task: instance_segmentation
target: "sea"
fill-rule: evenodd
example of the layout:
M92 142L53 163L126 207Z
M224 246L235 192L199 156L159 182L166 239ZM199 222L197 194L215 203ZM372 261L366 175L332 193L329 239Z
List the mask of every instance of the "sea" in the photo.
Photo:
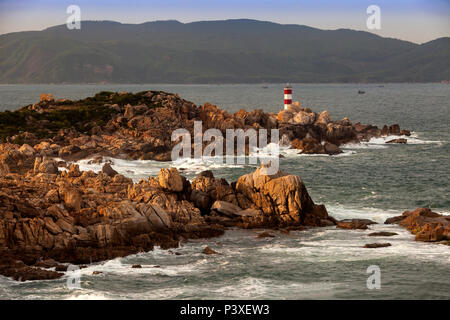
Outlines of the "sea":
M344 153L337 156L319 155L299 155L295 150L281 149L280 169L301 177L315 203L325 205L330 215L337 219L366 218L379 222L366 230L342 230L330 227L284 233L272 231L274 238L256 238L262 230L231 229L218 238L187 241L171 251L156 248L152 251L92 264L81 270L68 272L58 280L17 282L0 276L0 299L450 299L450 246L414 241L413 234L395 225L385 225L384 221L388 218L419 207L428 207L439 213L450 215L450 86L446 84L293 84L293 99L316 112L328 110L335 121L347 116L351 121L377 125L396 124L413 132L405 145L386 144L386 138L376 138L364 143L343 145ZM135 92L147 90L162 90L174 93L197 104L209 102L232 113L242 109L261 109L267 112L277 112L283 108L283 84L174 85L170 84L116 85L0 85L0 111L11 110L39 101L41 93L51 93L57 98L80 99L104 90ZM202 170L212 170L215 176L224 178L230 182L257 169L255 164L223 164L198 162L164 163L153 161L129 161L110 159L113 169L136 180L157 175L161 167L176 166L190 181ZM365 243L389 242L392 246L374 249L363 248ZM387 231L399 234L392 237L368 237L369 232ZM81 169L99 171L102 165L91 165L84 160L79 162ZM221 254L208 256L201 253L207 245ZM75 272L79 286L72 286ZM375 272L379 286L372 286ZM130 268L134 264L143 265L140 269Z

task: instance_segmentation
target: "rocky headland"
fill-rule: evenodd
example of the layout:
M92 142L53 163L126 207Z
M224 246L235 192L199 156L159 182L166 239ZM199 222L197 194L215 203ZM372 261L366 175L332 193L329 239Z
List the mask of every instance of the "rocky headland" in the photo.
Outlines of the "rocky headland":
M327 213L325 206L314 203L300 177L280 171L273 175L264 175L261 168L232 182L216 177L209 171L202 172L191 183L174 168L162 169L157 176L135 182L115 171L109 164L105 164L100 172L80 171L79 166L68 161L106 156L125 159L169 160L172 147L171 132L178 128L186 128L193 134L193 121L202 120L204 130L214 128L221 130L241 128L269 129L277 128L284 140L305 153L340 153L339 145L349 142L357 142L383 135L410 135L396 124L382 129L370 125L354 124L349 120L332 121L327 111L317 114L295 102L291 109L282 111L276 115L257 110L249 112L242 110L232 115L210 104L197 106L174 95L162 92L148 91L135 94L102 92L92 97L77 101L56 100L50 95L43 95L40 102L15 111L0 113L0 246L0 274L19 280L50 279L61 277L68 264L85 264L150 250L155 246L168 249L190 239L220 236L228 227L277 229L284 232L306 228L335 226L346 229L365 229L374 222L366 220L337 221ZM415 240L432 241L448 240L448 218L427 214L406 214L397 220L418 234ZM263 232L260 237L272 236Z
M301 108L299 102L294 102L288 110L282 110L278 114L266 113L261 110L248 111L244 110L231 114L209 103L199 106L181 98L176 94L157 91L147 91L134 94L126 93L101 92L92 97L76 101L64 99L55 100L51 94L43 94L40 102L23 107L16 111L0 113L0 141L21 145L25 143L35 148L40 156L57 157L67 160L76 160L99 155L125 159L160 160L171 161L171 151L176 142L171 141L171 133L178 128L187 129L194 136L194 121L202 121L203 130L214 128L220 130L225 137L225 129L278 129L281 142L299 150L299 153L314 154L338 154L343 151L338 147L346 143L366 141L373 137L393 135L410 135L409 130L401 130L398 124L387 126L380 128L369 124L353 123L347 118L333 122L328 111L316 113L307 108Z

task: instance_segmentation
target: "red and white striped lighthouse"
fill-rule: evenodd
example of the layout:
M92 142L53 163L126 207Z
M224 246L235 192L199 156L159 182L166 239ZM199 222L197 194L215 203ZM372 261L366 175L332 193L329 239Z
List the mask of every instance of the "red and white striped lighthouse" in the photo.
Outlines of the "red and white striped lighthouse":
M292 102L292 88L288 83L284 88L284 108L285 110L289 108L291 106Z

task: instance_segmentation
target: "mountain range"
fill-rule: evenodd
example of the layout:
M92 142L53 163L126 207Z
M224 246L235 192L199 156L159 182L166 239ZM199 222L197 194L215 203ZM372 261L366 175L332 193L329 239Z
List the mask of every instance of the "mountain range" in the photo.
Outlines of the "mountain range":
M0 83L231 83L296 82L315 83L338 82L434 82L450 79L450 37L440 38L420 45L402 40L381 37L371 33L346 29L324 30L301 25L286 25L263 21L244 19L237 20L205 21L186 23L171 20L150 22L139 24L125 24L109 21L82 21L80 30L70 30L64 25L51 27L41 31L33 31L4 34L0 36Z

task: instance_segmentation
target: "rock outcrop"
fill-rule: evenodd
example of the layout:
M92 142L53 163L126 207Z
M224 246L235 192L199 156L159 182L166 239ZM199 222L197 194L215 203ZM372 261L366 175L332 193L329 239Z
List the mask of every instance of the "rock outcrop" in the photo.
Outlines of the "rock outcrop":
M371 244L366 244L362 247L367 248L377 248L388 247L392 245L389 243L369 243Z
M212 128L220 130L225 137L226 129L268 129L280 129L280 137L284 137L292 146L304 153L320 153L333 155L341 153L339 146L348 142L357 142L381 135L409 135L409 131L400 129L399 124L384 126L381 130L375 126L358 123L354 124L346 118L334 122L327 110L317 114L308 108L301 108L299 103L295 103L287 110L282 110L277 114L265 113L261 110L248 111L244 110L231 114L209 103L199 106L180 98L178 95L159 91L146 91L134 94L126 93L101 92L92 97L76 101L72 101L64 99L55 101L49 94L44 94L40 102L26 106L12 113L0 113L0 131L0 140L24 146L21 150L17 150L16 154L2 155L12 161L3 161L0 157L0 172L5 172L5 162L14 163L15 159L21 168L20 157L29 157L33 149L39 157L60 157L66 160L77 160L90 157L107 156L125 159L134 159L166 161L171 160L171 151L176 142L171 140L172 132L180 128L187 129L192 138L194 134L194 121L202 121L203 131Z
M236 191L245 197L238 200L241 208L246 209L250 208L259 210L259 215L249 217L246 223L250 225L269 226L277 226L281 227L293 225L322 226L334 225L334 220L329 219L328 214L324 206L314 204L308 193L304 184L298 176L289 175L281 171L274 175L266 175L261 172L265 168L261 167L254 172L240 177L236 183Z
M346 229L361 229L363 230L368 229L368 225L375 224L377 223L373 221L368 219L345 219L347 220L342 220L337 222L337 228Z
M400 216L390 218L385 221L385 224L390 224L394 223L407 228L412 234L415 234L415 241L436 242L450 240L450 216L441 215L432 211L428 208L419 208L413 211L406 211Z
M280 172L273 176L266 176L261 173L262 168L240 178L234 183L230 184L223 179L216 179L211 172L203 172L191 183L174 168L160 170L158 177L143 179L136 183L122 175L105 169L97 173L90 171L80 171L78 165L70 164L65 171L59 171L56 162L50 159L37 157L26 147L26 156L35 158L27 172L21 174L7 171L0 178L0 247L0 273L18 280L49 279L60 277L62 272L41 269L51 265L63 272L64 266L57 263L84 264L149 250L156 246L164 248L177 247L180 240L191 238L199 238L220 236L228 226L249 227L326 226L335 224L323 205L315 205L299 177Z

